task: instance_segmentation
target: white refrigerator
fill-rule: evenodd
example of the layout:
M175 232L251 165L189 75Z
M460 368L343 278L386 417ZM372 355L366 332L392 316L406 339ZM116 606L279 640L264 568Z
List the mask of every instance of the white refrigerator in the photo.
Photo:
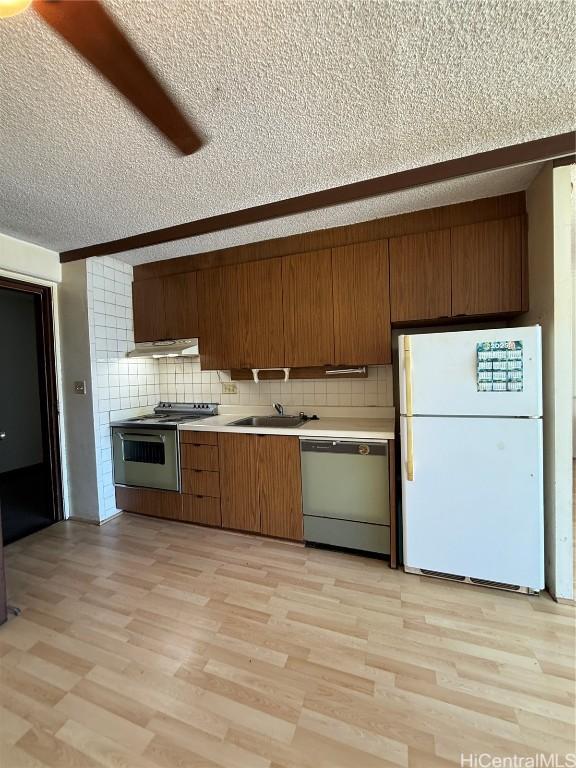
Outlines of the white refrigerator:
M408 571L531 592L544 588L542 401L541 364L541 327L527 327L405 335L399 336L400 420L404 568Z

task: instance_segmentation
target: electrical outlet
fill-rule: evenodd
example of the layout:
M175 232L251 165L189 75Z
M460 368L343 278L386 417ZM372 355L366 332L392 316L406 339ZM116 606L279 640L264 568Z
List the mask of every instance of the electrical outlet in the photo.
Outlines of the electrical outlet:
M238 392L238 387L236 383L234 382L228 382L222 384L222 390L223 394L237 394Z
M85 395L87 391L86 385L86 381L75 381L74 384L74 392L77 394Z

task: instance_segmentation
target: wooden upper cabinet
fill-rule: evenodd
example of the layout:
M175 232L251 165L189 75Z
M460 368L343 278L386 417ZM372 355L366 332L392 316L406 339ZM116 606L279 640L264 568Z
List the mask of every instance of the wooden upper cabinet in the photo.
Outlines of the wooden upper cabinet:
M197 280L195 272L187 273L133 282L134 341L139 342L193 338L198 337Z
M372 241L332 249L333 299L335 348L334 363L338 365L349 364L386 364L391 362L391 347L389 283L388 240Z
M331 249L287 256L282 259L283 312L284 322L285 356L285 365L289 367L319 366L332 363L334 359L334 330Z
M161 278L153 278L133 283L133 310L134 336L136 342L151 342L166 339L166 335L163 282Z
M219 433L219 449L220 491L222 526L231 529L260 532L261 526L261 519L259 503L258 452L259 437L251 434Z
M197 272L191 272L182 274L173 275L163 278L163 286L166 330L166 339L182 339L195 338L199 336L197 289Z
M201 270L197 274L199 325L199 345L202 370L221 370L233 367L241 367L244 359L244 337L239 321L237 281L238 266Z
M392 322L404 322L435 319L450 318L452 309L451 266L451 247L450 230L443 230L410 235L390 239L390 288L391 318Z
M493 314L519 312L523 310L522 291L523 287L524 233L525 217L513 217L456 227L451 230L452 248L452 316Z
M258 466L259 500L261 519L261 532L266 535L297 540L303 540L303 524L299 438L287 436L264 435L258 437Z
M260 261L241 264L236 267L236 277L238 296L239 328L234 332L239 332L243 337L241 368L262 368L283 367L285 358L283 310L282 305L282 260L278 258Z

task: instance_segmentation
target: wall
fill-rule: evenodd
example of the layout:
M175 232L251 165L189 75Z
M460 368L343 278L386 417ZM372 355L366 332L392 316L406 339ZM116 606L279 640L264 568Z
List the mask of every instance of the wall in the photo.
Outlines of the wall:
M19 276L26 276L57 283L61 281L61 267L58 253L34 244L23 241L0 233L0 270L14 273Z
M117 512L114 495L112 453L109 423L119 418L133 416L157 404L159 397L159 378L156 359L126 359L126 352L133 347L132 292L132 267L111 257L102 257L86 260L87 282L87 304L93 398L94 435L96 459L95 465L98 491L99 522L103 522Z
M63 265L60 308L64 378L64 399L70 495L70 517L101 523L117 513L114 496L112 455L109 424L113 420L138 414L156 404L159 398L159 376L155 360L129 360L124 356L133 346L132 302L131 297L132 267L110 257L105 257ZM87 393L81 396L74 392L74 381L86 381Z
M222 394L222 384L231 380L227 372L201 371L199 361L195 359L177 358L165 358L158 360L160 400L167 400L201 402L211 401L227 405L263 405L270 406L273 401L278 401L289 408L294 405L310 408L317 406L392 406L392 366L369 366L367 379L345 380L305 380L282 382L237 382L238 394Z
M530 311L522 317L525 324L541 323L543 335L544 464L545 539L546 581L551 593L557 597L570 599L573 595L571 471L571 421L569 417L572 388L571 288L570 223L570 167L554 169L550 162L542 170L527 191L527 205L529 222L528 243L530 286Z
M79 261L63 265L62 272L62 282L59 290L60 330L62 361L64 428L66 439L65 463L68 481L68 516L76 518L99 521L98 489L96 474L96 454L94 436L94 418L93 393L91 382L90 340L88 326L88 312L86 262ZM87 395L74 394L73 383L82 380L87 382Z

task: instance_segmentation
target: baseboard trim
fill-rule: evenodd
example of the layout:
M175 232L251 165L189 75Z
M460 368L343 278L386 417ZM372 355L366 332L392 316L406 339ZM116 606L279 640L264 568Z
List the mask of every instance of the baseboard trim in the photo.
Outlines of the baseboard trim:
M572 606L576 605L576 599L565 598L561 597L557 597L550 593L553 600L559 604Z
M68 519L69 521L98 526L103 526L117 518L123 514L122 509L115 514L102 521L98 520L95 520L78 516L70 516Z

